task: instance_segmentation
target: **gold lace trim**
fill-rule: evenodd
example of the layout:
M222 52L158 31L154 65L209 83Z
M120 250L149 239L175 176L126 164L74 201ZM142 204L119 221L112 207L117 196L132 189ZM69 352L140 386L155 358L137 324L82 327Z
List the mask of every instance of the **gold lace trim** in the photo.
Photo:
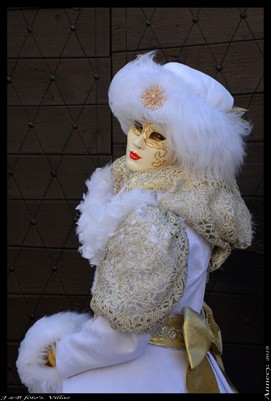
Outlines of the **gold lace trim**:
M159 209L155 206L148 206L139 210L132 211L118 227L114 235L110 238L98 269L97 284L90 305L95 314L105 317L113 329L128 333L155 333L167 319L183 293L187 275L188 251L188 241L185 229L181 224L180 219L172 212Z
M126 157L124 156L115 161L111 167L112 174L115 184L114 189L116 194L120 189L128 191L138 188L153 191L160 191L160 196L157 205L167 210L171 210L178 215L183 217L188 225L189 225L205 238L213 247L212 255L209 266L209 271L212 271L220 267L234 248L244 249L250 246L252 238L251 216L241 196L236 181L228 182L214 178L201 178L185 172L179 166L168 166L142 171L133 172L128 169L126 165Z

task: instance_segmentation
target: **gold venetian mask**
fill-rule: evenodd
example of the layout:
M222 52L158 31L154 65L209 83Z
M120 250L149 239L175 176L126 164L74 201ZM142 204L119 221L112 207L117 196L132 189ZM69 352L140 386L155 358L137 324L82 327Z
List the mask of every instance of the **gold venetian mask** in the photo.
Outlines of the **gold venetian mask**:
M126 154L127 165L130 170L135 171L142 171L171 164L171 161L167 147L166 134L152 123L146 121L140 122L135 121L130 128L128 135Z

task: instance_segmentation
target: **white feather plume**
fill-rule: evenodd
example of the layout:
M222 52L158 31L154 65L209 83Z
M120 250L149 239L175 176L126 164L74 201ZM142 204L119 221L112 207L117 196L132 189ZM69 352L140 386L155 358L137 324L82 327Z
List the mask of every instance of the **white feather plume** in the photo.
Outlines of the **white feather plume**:
M148 205L152 205L156 203L156 198L155 194L149 191L136 189L129 192L123 192L113 195L113 182L109 165L95 171L90 179L86 183L88 190L87 194L83 196L83 200L77 208L82 213L78 221L76 231L81 245L79 250L84 258L89 259L90 263L98 265L101 257L106 247L107 242L114 233L117 227L120 223L128 214L132 210Z

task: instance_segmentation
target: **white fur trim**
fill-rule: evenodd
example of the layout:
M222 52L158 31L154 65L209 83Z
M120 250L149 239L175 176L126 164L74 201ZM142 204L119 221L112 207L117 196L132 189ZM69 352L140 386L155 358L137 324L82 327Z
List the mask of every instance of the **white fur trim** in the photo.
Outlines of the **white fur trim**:
M123 130L126 135L133 121L150 121L166 132L168 148L173 153L176 164L181 165L184 170L200 176L214 176L221 179L232 180L242 164L244 155L244 137L251 132L252 125L242 117L243 112L232 110L233 99L230 93L219 83L211 77L199 71L179 63L172 62L161 65L153 61L154 52L150 52L130 62L120 69L111 82L109 90L109 104L113 113L119 121ZM162 106L156 109L149 109L143 106L142 97L144 91L154 85L161 86L167 99Z
M56 368L50 367L45 364L45 360L47 353L48 347L53 344L57 344L60 339L67 335L80 331L84 322L90 319L90 315L73 312L62 312L50 316L46 316L37 321L27 332L24 339L20 344L19 353L16 364L19 375L22 382L27 387L30 393L57 393L62 391L62 378L59 374Z
M156 204L156 198L155 194L149 191L136 189L129 192L123 192L113 195L113 181L111 175L109 166L104 167L95 171L90 180L86 182L88 189L88 193L84 195L83 200L77 208L81 213L76 231L79 237L81 245L79 251L85 259L89 259L91 263L99 265L100 259L106 247L107 242L112 235L113 237L116 228L127 215L131 211L144 206Z

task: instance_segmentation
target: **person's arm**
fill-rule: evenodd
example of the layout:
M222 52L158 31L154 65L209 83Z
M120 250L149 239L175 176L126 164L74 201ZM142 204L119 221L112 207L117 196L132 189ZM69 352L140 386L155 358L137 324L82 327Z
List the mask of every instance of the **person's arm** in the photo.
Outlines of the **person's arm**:
M56 367L59 373L63 378L67 378L90 369L108 366L131 360L138 357L144 350L151 336L147 334L129 334L118 332L112 329L106 319L99 317L95 319L91 319L84 323L81 331L65 337L59 341L56 347Z

